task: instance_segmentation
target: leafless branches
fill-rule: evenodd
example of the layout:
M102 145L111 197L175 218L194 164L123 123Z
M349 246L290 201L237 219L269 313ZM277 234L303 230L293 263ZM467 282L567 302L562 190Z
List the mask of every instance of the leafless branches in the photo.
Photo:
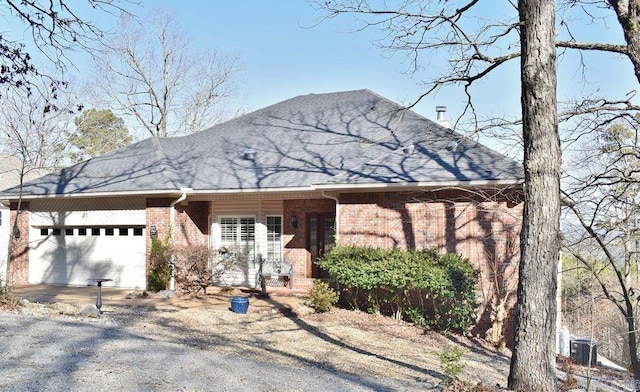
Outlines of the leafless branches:
M72 119L78 109L76 101L69 95L60 93L55 101L56 108L52 108L52 94L44 86L39 94L30 94L23 90L17 90L9 91L4 94L0 108L0 147L2 152L15 157L23 161L26 175L30 171L37 171L41 174L61 167L68 162L66 158L66 152L68 143L67 134L73 123ZM48 80L43 78L40 83L46 84ZM34 80L31 85L37 86Z
M496 13L507 11L502 17L494 15L491 19L484 17L478 0L455 2L427 2L415 0L402 1L395 9L385 3L354 0L333 2L316 2L315 7L326 12L324 17L319 20L345 15L353 16L357 31L372 28L381 32L381 38L373 43L383 50L392 53L400 52L407 56L408 65L405 71L412 74L419 74L426 69L445 68L438 77L428 82L424 93L415 99L407 108L412 108L420 101L440 88L449 85L457 85L462 86L467 97L467 103L461 117L467 113L477 120L471 88L474 84L503 65L519 56L517 8L513 3L506 3L506 9L495 8Z
M51 98L55 99L55 91L66 84L57 76L46 75L39 66L35 65L32 50L36 50L45 56L58 72L65 72L71 63L69 52L80 50L89 52L104 36L104 31L91 21L80 15L76 10L76 5L71 6L68 0L1 0L0 5L0 14L22 23L30 34L30 42L34 47L29 46L5 34L0 34L0 85L7 85L30 92L32 87L31 78L47 76L49 80L48 90L53 93ZM126 0L86 0L91 8L113 14L128 13L121 4L130 2Z
M123 18L118 28L119 32L112 39L96 64L97 72L101 77L97 84L98 90L105 93L109 103L118 105L114 109L120 114L132 116L142 128L151 134L163 137L191 133L212 125L226 118L226 106L236 94L235 78L239 68L239 59L235 56L214 51L200 50L192 45L190 39L180 29L170 12L161 10L153 10L153 15L142 24L127 15Z

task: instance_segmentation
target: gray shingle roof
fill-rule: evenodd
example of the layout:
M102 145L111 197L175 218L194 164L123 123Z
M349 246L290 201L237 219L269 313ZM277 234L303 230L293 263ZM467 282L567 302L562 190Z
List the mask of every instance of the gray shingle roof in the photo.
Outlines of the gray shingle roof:
M344 185L368 185L418 183L441 183L486 181L521 182L524 177L521 164L484 146L464 138L411 111L403 111L401 106L367 90L299 96L250 113L189 136L168 138L151 138L29 182L23 188L27 196L143 192L174 192L182 188L191 188L196 191L257 190ZM256 150L255 159L244 159L243 154L246 149ZM14 189L3 192L5 198L15 195Z

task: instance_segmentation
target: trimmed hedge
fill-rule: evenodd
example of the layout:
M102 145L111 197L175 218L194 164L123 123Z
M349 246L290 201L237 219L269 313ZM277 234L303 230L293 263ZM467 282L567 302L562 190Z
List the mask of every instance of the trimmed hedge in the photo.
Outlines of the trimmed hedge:
M464 333L474 322L475 310L478 305L475 299L476 288L478 284L478 272L468 261L454 254L444 253L433 250L415 250L385 249L357 246L341 246L333 248L331 252L318 262L319 266L327 271L342 293L354 308L381 313L389 309L396 318L405 318L418 324L440 330L450 330Z

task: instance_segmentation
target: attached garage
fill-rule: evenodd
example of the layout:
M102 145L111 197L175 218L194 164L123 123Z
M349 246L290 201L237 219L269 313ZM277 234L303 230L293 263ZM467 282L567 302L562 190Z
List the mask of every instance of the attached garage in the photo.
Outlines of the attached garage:
M34 284L86 285L96 278L108 278L114 280L108 284L117 287L144 288L146 279L145 266L145 232L146 216L144 199L129 198L125 200L117 199L97 203L90 200L77 201L43 200L32 203L29 226L30 250L29 275L29 283Z

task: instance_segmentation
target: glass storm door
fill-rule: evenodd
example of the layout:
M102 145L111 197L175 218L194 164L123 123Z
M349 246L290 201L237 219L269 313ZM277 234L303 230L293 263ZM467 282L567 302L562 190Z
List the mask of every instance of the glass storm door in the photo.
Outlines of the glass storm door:
M316 260L329 252L335 245L335 218L334 214L308 214L308 250L311 256L311 277L322 279L329 277L327 272L318 267L315 263Z

